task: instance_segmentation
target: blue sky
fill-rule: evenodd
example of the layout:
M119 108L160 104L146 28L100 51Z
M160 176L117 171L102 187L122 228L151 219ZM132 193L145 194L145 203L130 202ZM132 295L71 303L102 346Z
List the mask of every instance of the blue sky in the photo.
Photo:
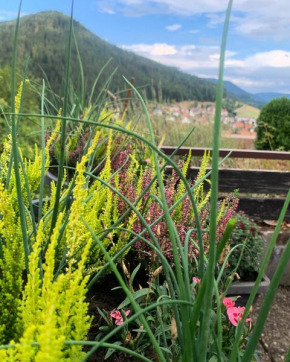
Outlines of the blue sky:
M164 64L176 67L186 72L203 77L216 77L219 57L219 48L225 11L227 4L227 0L75 0L74 17L94 33L114 44ZM272 91L286 93L290 93L290 4L289 0L235 0L233 10L227 49L225 79L229 80L246 90L254 93L259 92ZM22 9L23 15L45 10L56 10L70 14L70 0L24 0ZM18 0L1 1L0 2L0 22L15 18L18 7Z

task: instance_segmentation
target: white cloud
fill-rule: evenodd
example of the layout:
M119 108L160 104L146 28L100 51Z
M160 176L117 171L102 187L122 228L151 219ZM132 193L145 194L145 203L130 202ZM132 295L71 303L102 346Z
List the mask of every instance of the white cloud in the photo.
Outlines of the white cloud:
M271 51L258 53L245 59L245 66L255 68L269 67L272 68L290 68L290 52L289 52L282 50L273 50Z
M132 51L152 59L155 58L159 58L165 56L171 55L175 55L177 51L175 46L173 46L163 43L156 43L151 45L145 44L138 44L127 46L120 46L124 49Z
M17 17L18 13L17 11L12 11L0 9L0 21L6 21L14 19ZM20 15L20 17L29 14L27 13L21 12Z
M290 0L284 0L274 1L272 0L235 0L233 4L233 11L231 19L235 31L240 34L258 37L271 37L279 39L287 37L290 37L289 17L290 9ZM180 16L190 16L198 14L206 14L209 18L209 26L216 26L222 24L224 20L224 14L229 0L148 0L144 1L138 0L97 0L97 4L100 8L104 6L117 12L119 11L129 16L140 16L150 14L172 14Z
M256 92L268 90L277 91L289 89L290 79L290 52L279 50L274 50L267 52L260 52L245 58L239 58L239 54L233 51L228 50L226 53L225 68L225 79L229 80L249 91ZM183 71L202 77L217 77L220 56L218 46L199 46L192 44L180 46L163 43L157 44L139 44L123 46L123 48L137 53L138 54L168 66L176 67ZM289 73L289 78L286 74Z
M0 21L6 20L6 21L8 20L15 19L16 16L17 18L18 12L13 11L9 11L2 9L0 9ZM27 14L27 13L21 12L20 16L28 15Z
M193 34L197 34L201 32L200 30L196 29L193 29L189 30L189 33Z
M167 29L169 31L175 31L179 30L182 26L181 24L174 24L172 25L166 26L165 29Z
M103 7L101 11L100 9L100 12L105 13L112 15L113 15L117 13L113 10L112 9Z

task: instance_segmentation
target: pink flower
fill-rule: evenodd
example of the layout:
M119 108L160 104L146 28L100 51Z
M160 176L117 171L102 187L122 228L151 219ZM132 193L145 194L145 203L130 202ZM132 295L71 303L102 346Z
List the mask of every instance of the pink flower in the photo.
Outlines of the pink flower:
M148 158L144 160L146 161L145 162L148 164L150 163L150 159Z
M201 284L201 280L199 278L193 277L192 279L195 284Z
M111 318L112 318L116 319L115 324L118 325L122 325L124 323L123 318L121 312L117 310L118 311L113 312L110 314ZM127 317L130 313L130 310L129 310L125 312L125 314Z
M225 305L227 309L235 306L235 302L230 298L224 298L223 301L224 307Z
M244 313L245 307L229 307L227 310L228 317L231 323L235 326L240 322L242 318ZM247 318L246 321L246 322L250 322L251 320L251 318Z

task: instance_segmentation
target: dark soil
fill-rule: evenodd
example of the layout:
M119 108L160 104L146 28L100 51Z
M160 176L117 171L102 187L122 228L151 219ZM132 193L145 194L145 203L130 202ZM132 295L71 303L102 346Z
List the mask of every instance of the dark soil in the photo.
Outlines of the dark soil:
M269 314L262 334L260 340L259 350L261 351L260 356L262 362L284 362L288 351L290 348L290 287L279 287L273 304ZM254 307L253 318L255 322L264 299L264 295L260 295L256 304Z
M105 362L103 361L110 362L140 362L140 360L138 359L133 358L127 355L116 352L109 358L105 360L105 357L107 350L101 349L103 350L98 350L95 355L88 359L89 362Z
M262 335L260 339L259 354L262 362L285 362L285 358L290 347L290 287L280 287L277 292L273 305L267 319ZM88 340L95 340L99 328L104 322L98 312L97 308L110 312L114 309L124 300L125 296L121 289L111 290L119 285L114 275L111 274L106 276L91 289L88 294L88 300L90 303L89 310L89 314L94 317L88 338ZM106 362L137 362L138 360L122 353L115 352ZM103 362L108 349L100 349L87 361L94 362ZM258 315L259 311L264 299L264 295L260 295L253 307L253 320L255 321ZM144 280L148 280L148 276L144 276ZM145 282L140 279L139 282Z
M92 323L87 340L94 341L99 330L99 327L106 324L98 312L98 308L105 312L109 313L118 307L118 306L126 297L122 289L113 289L119 287L119 283L115 276L111 273L102 278L102 280L98 281L90 290L87 295L87 299L89 303L89 315L94 317ZM109 358L105 360L109 362L136 362L141 360L129 356L126 354L116 352ZM99 349L93 356L88 359L89 362L104 362L107 349ZM138 274L142 275L138 280L136 276L136 283L145 286L148 276L145 272L140 269ZM86 352L90 349L84 348ZM131 273L134 268L132 267Z

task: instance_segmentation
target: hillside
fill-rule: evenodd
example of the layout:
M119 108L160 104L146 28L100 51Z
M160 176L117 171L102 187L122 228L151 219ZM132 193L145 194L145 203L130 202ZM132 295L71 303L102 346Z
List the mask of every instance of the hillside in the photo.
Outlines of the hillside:
M112 60L101 76L99 83L99 87L105 83L116 67L118 67L111 86L112 91L122 90L126 87L122 76L129 78L134 77L136 87L147 86L147 97L154 98L173 99L177 101L192 99L203 101L213 101L215 96L215 86L211 83L194 76L186 74L171 67L167 67L117 47L96 36L78 22L74 20L74 29L87 83L88 93L97 75L105 63L112 57ZM63 75L65 70L69 21L69 17L58 12L48 11L22 17L20 22L18 58L23 65L26 59L30 56L30 69L33 75L38 78L43 78L42 68L46 74L53 89L59 93L63 87ZM15 21L0 22L0 65L10 64L12 54L13 34ZM72 54L72 78L75 85L80 85L79 66L75 44L73 45Z
M236 109L235 112L237 116L253 118L258 118L260 113L260 110L252 106L245 104L244 103L241 107Z
M271 101L272 99L279 98L286 96L286 97L290 98L289 94L278 93L272 92L252 93L254 94L248 92L237 86L233 83L229 81L224 81L224 87L227 93L227 97L232 99L239 100L256 107L260 107ZM217 79L212 78L208 78L206 79L214 84L218 83L217 82Z

